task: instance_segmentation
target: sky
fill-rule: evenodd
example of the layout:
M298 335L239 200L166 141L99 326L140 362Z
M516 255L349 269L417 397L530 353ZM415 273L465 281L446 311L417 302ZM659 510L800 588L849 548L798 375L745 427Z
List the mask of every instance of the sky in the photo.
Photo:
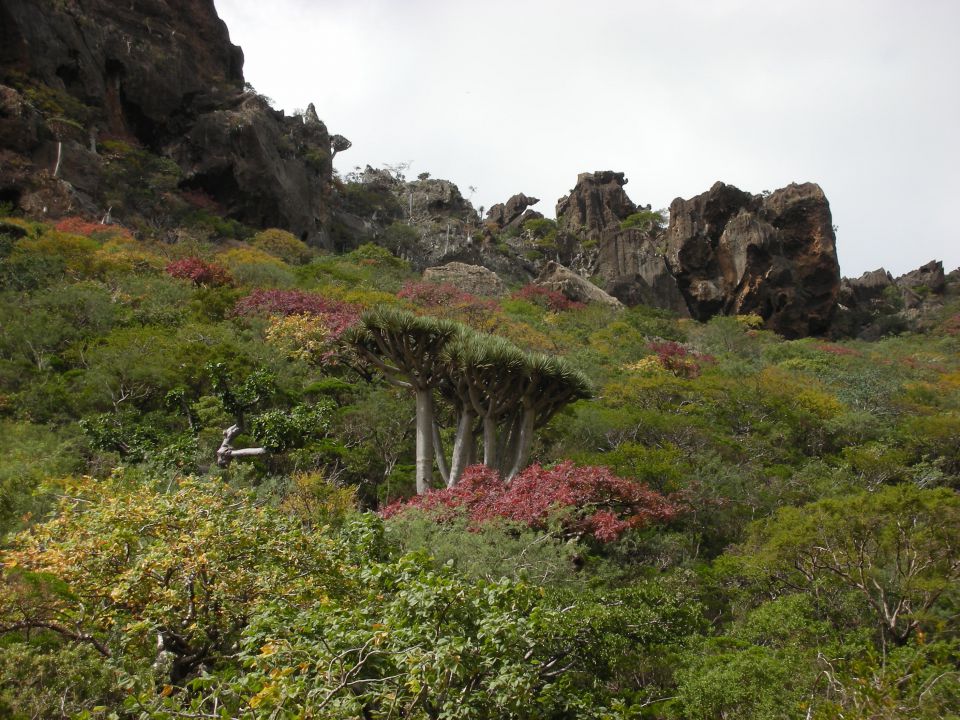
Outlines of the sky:
M556 201L571 190L579 173L607 169L625 172L633 202L665 209L675 197L691 198L720 180L756 194L795 182L818 182L830 200L842 273L850 278L882 266L897 276L937 258L948 272L960 265L960 42L960 1L944 0L484 0L214 0L234 42L245 50L245 79L289 113L313 103L330 130L350 138L354 147L337 155L337 171L408 163L407 178L423 172L455 182L476 207L487 207L520 192L542 199L535 209L553 218Z

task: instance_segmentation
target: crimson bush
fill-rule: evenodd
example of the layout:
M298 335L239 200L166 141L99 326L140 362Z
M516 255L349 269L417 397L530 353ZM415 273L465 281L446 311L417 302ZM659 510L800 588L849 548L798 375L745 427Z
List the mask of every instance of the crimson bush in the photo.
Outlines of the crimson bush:
M435 491L389 505L382 512L387 519L414 508L426 512L441 523L465 513L474 527L492 521L506 520L520 523L536 529L546 529L554 518L559 520L565 534L590 536L601 542L612 541L629 529L672 519L680 512L679 505L641 483L617 476L606 467L579 467L568 461L550 468L535 464L524 470L509 484L503 483L497 473L480 464L466 469L458 485L454 488Z

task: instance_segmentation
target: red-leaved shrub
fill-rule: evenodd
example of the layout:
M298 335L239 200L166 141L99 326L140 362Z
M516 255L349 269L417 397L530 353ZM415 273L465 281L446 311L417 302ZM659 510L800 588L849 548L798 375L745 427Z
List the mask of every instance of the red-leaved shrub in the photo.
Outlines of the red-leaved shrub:
M676 376L691 379L698 377L701 373L703 364L715 362L715 358L710 355L697 353L674 341L649 342L648 348L654 352L660 364Z
M59 232L90 237L91 236L101 236L108 235L112 237L116 237L121 236L129 238L130 234L128 230L116 225L105 225L95 221L90 221L78 216L71 216L62 219L55 225L55 229Z
M168 263L165 271L174 278L191 280L196 286L224 286L232 283L232 277L227 269L215 263L209 263L197 257L188 257Z
M499 308L494 300L485 299L461 290L449 283L437 283L426 281L411 281L404 284L403 288L397 293L397 297L408 301L419 308L426 310L432 315L459 320L476 327L482 327Z
M582 303L570 300L562 292L553 290L533 284L528 284L511 295L512 299L526 300L554 312L559 312L584 308L586 306Z
M823 352L838 356L853 356L858 357L863 354L852 348L830 343L822 343L815 346L817 349Z
M508 485L502 482L496 472L482 465L475 465L465 470L460 482L455 488L435 491L390 505L382 511L387 519L414 508L425 511L438 522L446 522L464 513L473 527L492 521L509 520L542 530L547 529L553 519L558 521L566 535L588 535L603 543L614 540L627 530L654 522L665 522L675 517L681 510L674 502L643 484L616 476L606 467L579 467L568 461L548 469L536 464L524 470Z
M324 317L324 325L331 339L335 339L358 320L361 312L359 306L327 298L317 293L295 290L274 290L257 289L235 303L233 313L238 316L261 315L278 315L282 316L301 315L317 315Z

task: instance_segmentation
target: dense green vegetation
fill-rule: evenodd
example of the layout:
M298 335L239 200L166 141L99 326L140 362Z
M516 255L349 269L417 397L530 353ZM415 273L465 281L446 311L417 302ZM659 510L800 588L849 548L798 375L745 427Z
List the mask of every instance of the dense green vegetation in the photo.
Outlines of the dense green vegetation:
M873 343L781 340L752 317L718 318L702 325L643 307L620 311L566 303L522 288L498 302L419 282L405 262L371 244L344 255L319 254L283 231L247 232L204 215L185 219L179 243L154 242L120 228L71 219L52 226L9 217L0 221L0 533L3 537L0 595L0 716L15 718L836 718L948 718L960 708L960 498L960 306L954 285L939 323L927 334L895 334ZM488 469L468 468L463 486L378 513L417 492L415 395L390 384L351 350L349 329L368 311L384 305L508 339L521 358L553 356L588 378L594 394L550 413L527 449L532 466L504 492L484 492L500 481ZM453 449L467 402L430 385L441 445ZM445 486L436 469L425 480Z

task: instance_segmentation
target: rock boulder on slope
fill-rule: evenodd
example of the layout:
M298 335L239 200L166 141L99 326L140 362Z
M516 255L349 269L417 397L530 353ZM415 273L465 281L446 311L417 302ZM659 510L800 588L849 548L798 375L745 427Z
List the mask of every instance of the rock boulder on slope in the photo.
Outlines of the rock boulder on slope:
M427 268L423 274L423 279L430 282L454 285L459 290L483 297L502 297L505 293L505 287L499 276L494 272L486 267L458 262L450 262L445 265Z
M548 261L533 284L549 289L560 292L568 299L576 302L600 304L616 308L623 308L622 303L580 275L554 261Z

